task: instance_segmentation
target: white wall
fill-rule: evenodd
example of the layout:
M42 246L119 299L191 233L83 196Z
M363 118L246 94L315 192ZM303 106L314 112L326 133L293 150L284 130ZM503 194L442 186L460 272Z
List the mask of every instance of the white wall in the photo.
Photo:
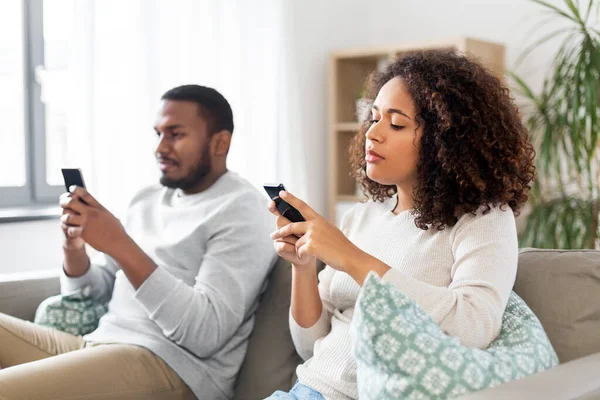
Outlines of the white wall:
M305 147L310 155L308 201L320 212L326 211L327 165L327 65L329 52L346 48L359 48L435 40L451 37L466 36L503 43L506 47L506 67L512 70L517 58L530 42L526 36L539 19L539 7L526 0L339 0L311 0L289 1L291 18L290 25L292 47L288 53L297 66L297 80L301 82L297 112L302 116L303 126L301 131L306 133ZM527 82L537 88L541 86L542 75L550 65L556 40L527 59L516 71L526 78ZM543 33L554 27L554 23L544 27ZM541 37L542 31L538 31L535 37ZM555 0L550 2L560 4Z
M297 130L305 134L304 150L308 157L308 194L306 200L319 212L326 211L327 159L327 62L329 53L337 49L376 46L441 39L446 37L469 36L503 43L506 47L506 67L513 68L516 59L527 45L527 32L540 18L532 18L538 8L528 0L432 0L426 1L410 0L288 0L287 20L289 36L286 41L289 45L287 55L295 66L293 79L297 81L298 92L293 104L297 105L298 121L303 125ZM56 220L25 223L0 224L0 273L9 269L14 271L39 268L54 268L61 263L60 231ZM554 49L550 44L534 54L518 70L533 87L539 87L542 75L548 68Z
M8 272L13 273L23 272L41 269L59 269L62 264L62 248L60 222L56 220L51 220L0 224L0 274Z

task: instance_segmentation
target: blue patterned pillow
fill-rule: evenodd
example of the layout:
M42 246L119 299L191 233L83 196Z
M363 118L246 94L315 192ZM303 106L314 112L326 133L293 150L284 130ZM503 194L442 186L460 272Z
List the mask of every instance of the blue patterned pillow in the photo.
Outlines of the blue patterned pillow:
M513 292L510 297L503 318L501 333L486 351L461 345L458 338L445 335L438 325L426 314L424 310L392 284L382 282L376 274L370 273L365 282L357 303L352 325L355 356L357 360L359 396L360 400L391 399L442 399L456 397L511 381L556 366L558 359L539 321L522 299Z
M83 290L79 290L66 295L59 295L51 297L43 301L38 307L35 317L35 323L57 329L61 331L75 335L84 335L93 331L97 328L99 320L108 310L107 304L95 302L90 296L90 289L87 285Z

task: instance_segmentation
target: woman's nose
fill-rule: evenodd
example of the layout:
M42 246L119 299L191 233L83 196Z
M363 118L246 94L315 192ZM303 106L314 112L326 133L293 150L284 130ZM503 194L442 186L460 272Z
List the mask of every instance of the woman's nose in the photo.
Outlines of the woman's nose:
M382 142L383 138L383 137L380 131L377 126L377 123L375 123L367 130L366 134L366 138L369 140L378 142Z

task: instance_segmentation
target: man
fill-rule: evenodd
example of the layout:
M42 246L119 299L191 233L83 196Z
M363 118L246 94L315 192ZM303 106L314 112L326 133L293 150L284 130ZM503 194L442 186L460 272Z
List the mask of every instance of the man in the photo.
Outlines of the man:
M111 302L96 331L83 337L74 336L0 314L0 380L0 399L108 398L113 399L226 399L232 396L235 378L244 358L258 298L275 256L269 235L273 225L263 198L255 188L225 166L234 126L231 108L225 98L214 89L188 84L164 93L155 129L158 140L156 154L162 174L160 184L144 189L132 201L123 225L82 187L76 187L61 197L60 204L64 211L61 220L64 233L64 273L60 281L63 294L90 286L92 299ZM91 263L84 249L85 242L102 253L100 260Z

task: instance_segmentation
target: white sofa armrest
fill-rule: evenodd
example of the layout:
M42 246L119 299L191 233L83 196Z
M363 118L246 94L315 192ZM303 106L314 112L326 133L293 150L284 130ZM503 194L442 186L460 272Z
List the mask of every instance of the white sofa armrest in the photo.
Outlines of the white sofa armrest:
M26 320L33 321L36 309L41 302L49 297L60 293L60 283L59 279L60 271L51 270L49 271L37 271L33 273L4 275L0 276L0 313L11 315Z
M474 393L460 398L462 400L503 400L508 399L513 400L546 399L560 400L565 399L600 399L600 352L589 356L574 360L534 375L498 386L494 388Z

